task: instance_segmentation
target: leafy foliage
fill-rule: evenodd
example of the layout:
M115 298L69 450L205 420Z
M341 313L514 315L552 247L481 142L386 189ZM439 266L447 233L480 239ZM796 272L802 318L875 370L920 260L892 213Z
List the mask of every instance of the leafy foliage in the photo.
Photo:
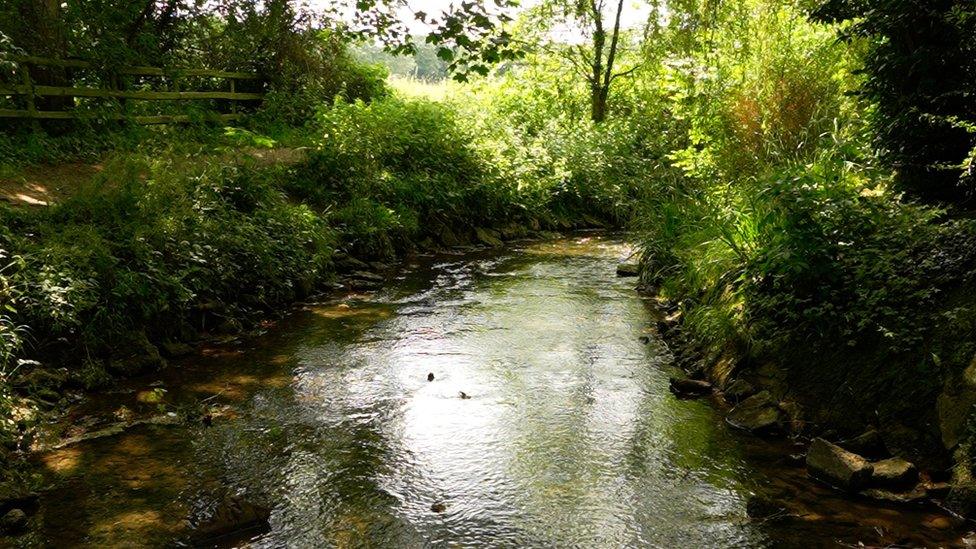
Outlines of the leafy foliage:
M863 88L864 95L878 106L874 122L879 144L883 147L885 160L899 170L899 182L914 194L923 198L956 201L968 200L976 189L972 174L972 154L976 146L976 99L972 92L976 85L976 9L972 2L956 0L912 0L880 1L828 0L812 12L816 18L829 21L854 20L844 30L845 36L866 38L869 46L864 62L867 79Z

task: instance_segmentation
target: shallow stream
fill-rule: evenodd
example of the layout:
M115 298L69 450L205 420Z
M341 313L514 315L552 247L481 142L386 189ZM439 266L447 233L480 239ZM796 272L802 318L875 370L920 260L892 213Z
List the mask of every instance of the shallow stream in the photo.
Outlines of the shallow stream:
M589 235L542 243L525 243L500 251L416 258L383 291L307 306L268 327L266 334L237 343L211 347L163 372L128 382L117 390L88 399L71 414L72 429L113 417L121 419L199 408L201 402L216 409L212 425L149 425L44 453L37 459L52 488L43 495L33 531L19 541L38 546L169 546L192 543L195 529L229 496L270 510L269 526L242 536L207 541L210 545L266 547L808 547L951 544L962 535L936 508L892 507L843 498L807 479L802 469L789 464L790 443L771 443L730 431L713 401L677 401L668 391L668 377L675 374L667 348L652 335L652 302L633 291L633 279L615 279L614 268L631 250L614 238ZM749 520L746 502L756 494L789 502L789 516L778 520Z

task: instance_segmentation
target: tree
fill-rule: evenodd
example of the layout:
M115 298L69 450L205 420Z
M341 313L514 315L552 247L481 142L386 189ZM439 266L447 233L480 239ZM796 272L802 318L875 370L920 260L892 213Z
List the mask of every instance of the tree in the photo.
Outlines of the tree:
M623 70L619 70L626 38L622 24L625 0L547 0L529 12L529 24L537 33L535 40L540 47L548 49L570 62L578 74L587 82L591 111L591 119L596 123L601 123L607 118L611 88L615 81L634 72L640 65L632 65ZM569 31L567 36L557 36L560 30Z
M415 7L421 4L407 0L357 0L357 20L359 24L355 30L363 35L379 39L394 54L416 54L417 46L401 15L403 11L411 11L415 19L431 28L425 39L425 43L437 46L437 57L448 65L448 69L458 81L466 81L471 74L487 75L493 65L503 61L516 59L522 54L513 44L512 37L504 27L512 20L508 11L518 5L518 0L473 0L450 4L448 9L436 15Z
M905 190L919 198L960 202L972 200L976 187L973 172L973 156L976 146L976 41L976 5L970 0L826 0L811 12L815 19L828 22L853 21L845 30L845 37L866 39L868 47L865 63L866 80L862 92L865 97L877 105L874 126L885 160L898 171L898 181Z

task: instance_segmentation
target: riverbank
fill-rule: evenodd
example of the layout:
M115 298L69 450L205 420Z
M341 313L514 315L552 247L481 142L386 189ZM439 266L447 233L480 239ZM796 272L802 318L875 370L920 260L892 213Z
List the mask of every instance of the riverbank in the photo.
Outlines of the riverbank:
M958 434L968 420L973 396L968 381L948 383L937 398L910 402L913 411L924 417L932 417L931 423L906 427L912 415L893 426L890 419L877 411L884 405L870 393L850 396L848 405L837 408L836 400L819 386L813 390L777 360L757 362L730 345L717 352L696 338L695 326L688 326L682 304L657 295L658 318L656 329L672 350L686 378L672 379L672 390L680 399L713 396L721 402L728 426L767 440L788 439L794 445L787 460L806 470L810 477L845 494L883 504L915 504L926 502L951 511L961 526L973 515L973 479L969 472L968 445ZM828 375L830 370L852 365L825 354L819 361L804 363L819 370L807 375ZM918 444L919 438L940 437L945 446ZM864 414L849 407L875 409L873 421L864 419ZM643 285L642 291L657 296L653 288ZM905 396L896 392L885 397L898 400ZM966 371L976 369L976 359ZM872 367L859 361L860 367ZM899 367L888 363L885 368Z

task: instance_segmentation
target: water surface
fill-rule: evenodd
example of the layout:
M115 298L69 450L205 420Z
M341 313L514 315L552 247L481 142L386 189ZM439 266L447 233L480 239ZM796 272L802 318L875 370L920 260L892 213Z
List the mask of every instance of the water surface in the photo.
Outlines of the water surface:
M217 544L259 547L810 547L867 544L936 545L959 539L934 509L879 507L867 501L848 501L807 480L802 471L785 463L789 443L771 445L728 430L714 402L676 400L668 393L668 377L675 374L667 348L651 334L651 302L634 292L632 279L614 278L614 266L631 251L612 237L582 236L548 243L528 243L502 251L415 259L386 290L308 306L273 326L262 336L240 344L214 347L165 372L131 382L116 391L93 398L73 413L75 423L198 409L202 402L218 411L213 426L141 426L118 436L90 441L46 453L39 458L53 489L44 495L36 521L41 527L21 541L47 546L168 546L191 543L193 531L229 494L271 509L270 529ZM745 514L746 501L755 494L787 500L794 517L779 521L751 521Z

